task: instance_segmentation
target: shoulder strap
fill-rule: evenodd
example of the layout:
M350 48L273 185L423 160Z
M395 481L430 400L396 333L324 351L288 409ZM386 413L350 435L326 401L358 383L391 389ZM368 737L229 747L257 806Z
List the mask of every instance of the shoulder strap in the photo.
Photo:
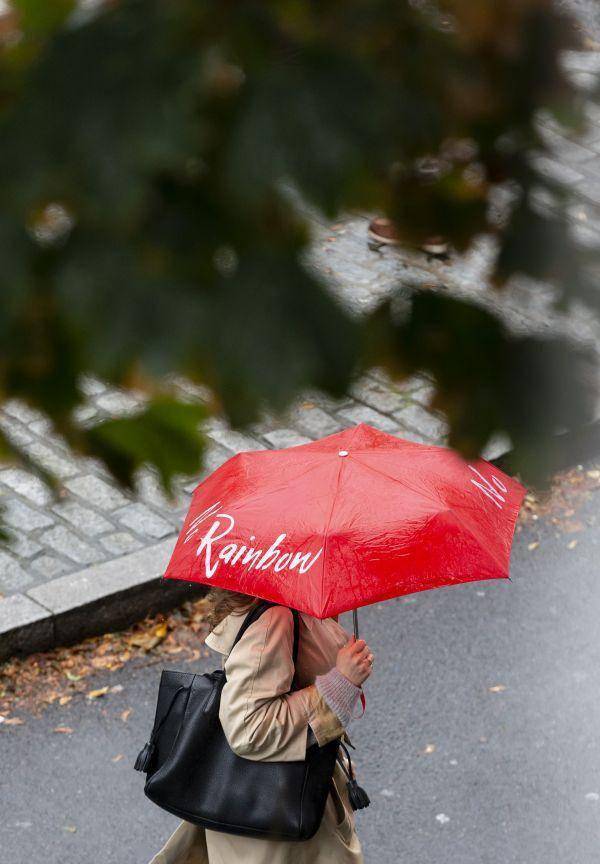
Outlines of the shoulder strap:
M257 620L268 609L275 606L280 605L269 601L262 601L249 611L236 636L231 649L237 644L249 626ZM295 667L297 661L299 642L299 614L297 610L289 609L292 613L294 626L293 649L292 654Z

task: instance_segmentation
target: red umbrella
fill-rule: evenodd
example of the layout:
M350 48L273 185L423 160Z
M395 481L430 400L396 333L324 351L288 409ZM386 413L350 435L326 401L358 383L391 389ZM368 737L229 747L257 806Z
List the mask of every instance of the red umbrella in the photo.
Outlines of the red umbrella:
M508 577L511 544L524 487L483 459L468 461L447 448L416 444L362 424L312 443L286 449L242 452L232 457L198 486L165 576L222 587L280 603L321 618L397 596L456 583Z

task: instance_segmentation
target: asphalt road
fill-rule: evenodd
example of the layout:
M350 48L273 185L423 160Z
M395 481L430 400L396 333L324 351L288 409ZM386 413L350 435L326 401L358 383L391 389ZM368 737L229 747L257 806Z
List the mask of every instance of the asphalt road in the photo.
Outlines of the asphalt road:
M568 551L569 534L556 537L550 525L520 534L513 552L513 582L486 582L433 591L362 610L361 629L376 653L376 671L367 687L367 714L352 726L362 781L372 797L372 806L358 816L367 864L595 864L600 858L600 529L589 528L580 534L578 547ZM80 698L62 708L52 708L20 727L0 728L0 864L145 864L178 822L143 798L142 776L131 769L133 761L151 726L159 669L156 665L96 676L93 684L121 684L124 690L92 703ZM599 518L600 492L583 514ZM67 724L74 730L72 735L54 734L53 728ZM126 723L119 716L128 706L134 710ZM533 538L542 540L534 552L526 547ZM203 659L198 668L214 664Z

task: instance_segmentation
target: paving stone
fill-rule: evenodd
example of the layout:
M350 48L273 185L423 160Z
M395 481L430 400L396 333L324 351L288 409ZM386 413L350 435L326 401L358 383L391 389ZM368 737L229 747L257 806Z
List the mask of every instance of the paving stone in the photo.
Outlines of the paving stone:
M349 395L341 398L334 397L322 392L313 390L309 390L305 394L303 401L313 402L318 406L322 408L329 414L334 414L340 409L352 404L353 400ZM270 424L271 428L277 424L277 419L273 417Z
M311 403L305 403L298 406L291 411L291 417L292 425L312 438L315 439L340 431L345 425L335 418L331 416L318 406Z
M53 524L53 519L46 513L42 513L30 507L16 498L10 497L4 503L4 509L2 515L3 520L10 526L21 530L27 532L40 528L48 527Z
M117 556L129 553L134 551L142 546L142 542L127 532L117 532L103 537L99 540L104 548L112 555Z
M578 246L587 249L597 249L600 244L600 234L597 226L583 223L571 226L571 236Z
M576 71L583 71L593 73L600 73L600 52L594 51L564 51L561 58L561 63L565 69Z
M23 445L32 441L32 436L19 422L14 420L7 415L0 412L0 427L2 430L11 441L19 445Z
M357 399L380 412L386 414L390 414L402 407L406 400L406 395L392 387L389 383L384 384L376 379L369 377L365 377L351 385L350 389L353 396Z
M53 507L54 512L77 528L80 533L93 537L111 530L114 527L112 523L95 511L81 505L77 502L72 500L67 500Z
M112 486L104 480L94 475L89 474L67 481L65 485L67 489L102 510L110 511L127 504L128 500L118 489Z
M384 432L394 433L398 429L398 424L390 417L377 411L370 407L357 402L354 406L342 410L337 414L351 424L366 423Z
M430 445L436 444L440 443L432 441L430 437L424 435L412 429L405 428L401 427L396 433L397 437L405 440L424 445Z
M53 474L62 479L70 477L78 473L79 469L76 461L72 458L68 459L61 456L43 444L35 441L34 443L26 447L27 451L32 458Z
M225 428L215 428L208 433L208 437L220 444L232 453L236 453L246 451L252 451L264 449L263 445L255 439L236 430Z
M219 444L215 443L210 443L206 448L204 455L204 460L205 470L209 473L211 473L227 461L232 455L230 450Z
M541 174L566 185L574 184L578 182L582 179L582 174L577 170L564 163L543 155L533 160L533 164Z
M132 503L114 513L115 518L122 524L141 535L159 539L175 532L174 526L155 513L142 503Z
M18 400L11 399L2 404L2 410L26 425L32 422L43 419L43 415L26 404Z
M11 531L7 532L9 538L5 548L19 558L29 559L42 550L42 547L35 541L20 532Z
M89 421L97 417L99 411L92 405L86 405L76 408L73 413L73 416L77 423L84 425L89 425Z
M487 443L482 452L482 458L489 460L497 459L512 448L511 440L506 434L497 433Z
M0 591L4 593L18 591L22 591L34 581L22 567L16 558L11 555L7 552L0 549Z
M47 436L52 435L53 431L54 431L52 423L46 419L39 419L29 424L29 429L36 435L43 436Z
M574 86L580 90L590 92L590 93L596 89L598 84L598 75L594 73L583 71L569 71L567 74Z
M394 414L394 416L402 427L411 428L432 441L437 442L441 441L447 433L447 424L443 419L436 417L426 410L420 405L415 403L407 406Z
M172 375L165 379L176 388L180 395L185 397L194 402L209 403L213 401L214 395L210 389L206 386L190 381L182 376Z
M416 390L411 391L410 395L410 399L420 404L427 409L436 391L435 385L427 383Z
M189 504L189 496L182 493L181 483L176 481L173 484L173 498L169 498L164 490L157 474L151 469L145 468L137 472L135 488L136 488L136 496L157 509L169 512L176 512Z
M112 390L114 391L106 391L102 394L94 399L94 404L99 408L107 412L112 416L124 416L138 412L146 400L139 395L134 395L125 391Z
M73 569L73 564L51 555L44 555L34 559L31 564L31 569L46 581L60 575L68 572Z
M105 392L106 386L103 382L96 378L87 375L82 377L79 383L82 392L86 395L91 397L92 396L99 395Z
M105 557L99 550L82 540L72 531L62 525L58 525L40 534L39 540L59 554L80 564L89 564L97 562Z
M21 468L9 468L0 471L0 482L2 482L19 494L32 502L41 506L47 506L52 500L52 494L48 488L37 476L33 475Z
M199 475L191 479L185 483L183 488L185 493L190 496L201 482L234 455L231 451L207 438L209 442L204 453L204 466Z
M281 449L300 445L310 443L311 439L298 433L295 430L287 428L279 428L267 433L262 436L276 449Z

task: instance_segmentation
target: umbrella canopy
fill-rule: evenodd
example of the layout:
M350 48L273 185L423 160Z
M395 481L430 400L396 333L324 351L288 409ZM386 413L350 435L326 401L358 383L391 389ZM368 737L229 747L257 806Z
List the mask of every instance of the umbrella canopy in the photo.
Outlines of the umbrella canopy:
M283 604L321 618L397 596L455 583L508 577L511 542L525 488L483 459L468 461L447 448L416 444L362 424L315 442L287 449L241 452L227 461L197 487L165 577L219 586Z

